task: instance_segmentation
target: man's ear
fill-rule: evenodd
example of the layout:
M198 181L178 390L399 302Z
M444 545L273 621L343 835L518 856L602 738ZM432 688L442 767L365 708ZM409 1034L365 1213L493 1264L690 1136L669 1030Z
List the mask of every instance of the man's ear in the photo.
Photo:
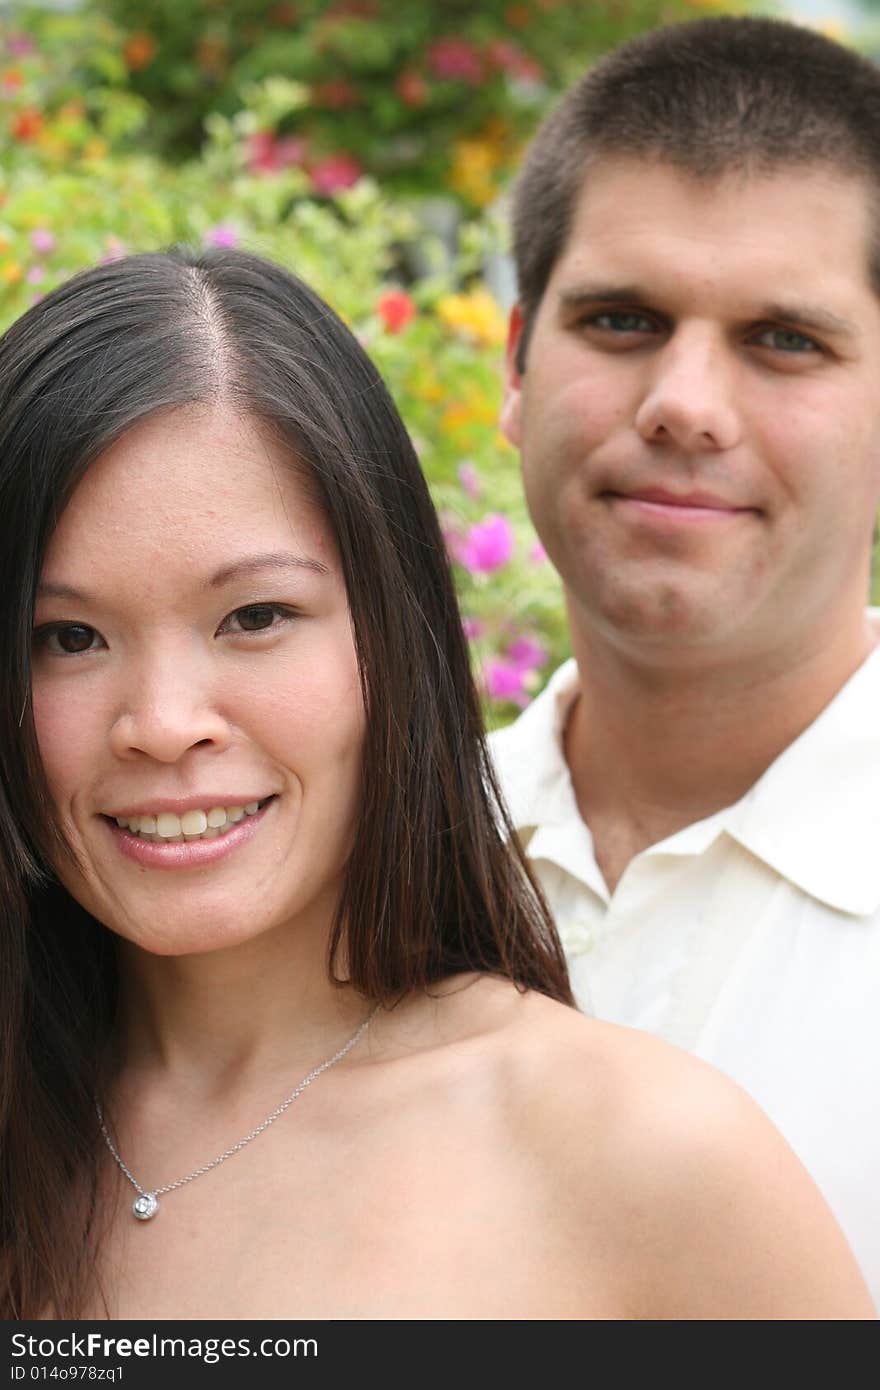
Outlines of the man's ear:
M504 396L499 421L501 431L507 440L518 448L521 442L521 394L522 374L517 365L517 358L523 331L523 313L518 303L512 307L509 320L505 364Z

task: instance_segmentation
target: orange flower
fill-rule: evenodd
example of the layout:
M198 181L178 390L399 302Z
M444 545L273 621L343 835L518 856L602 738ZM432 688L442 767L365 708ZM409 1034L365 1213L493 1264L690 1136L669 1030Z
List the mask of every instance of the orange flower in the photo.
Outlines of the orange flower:
M43 130L44 119L40 111L32 107L21 110L13 119L10 128L13 138L22 141L30 141L36 139Z
M131 71L139 71L149 66L156 54L158 46L153 36L146 32L137 32L129 36L123 50L125 61Z
M20 264L14 261L5 263L0 271L0 279L9 286L19 282L23 276L23 270Z
M528 26L532 18L531 13L527 5L522 4L512 4L506 9L504 17L509 25L513 28L523 29Z
M423 76L418 72L412 69L405 69L398 77L395 84L395 90L406 106L417 107L425 104L429 96L428 86Z
M227 57L227 46L222 38L206 36L201 39L197 45L195 52L196 63L202 71L209 75L217 75L225 68Z
M10 92L18 89L24 84L24 76L18 69L9 69L2 75L2 85L5 90Z

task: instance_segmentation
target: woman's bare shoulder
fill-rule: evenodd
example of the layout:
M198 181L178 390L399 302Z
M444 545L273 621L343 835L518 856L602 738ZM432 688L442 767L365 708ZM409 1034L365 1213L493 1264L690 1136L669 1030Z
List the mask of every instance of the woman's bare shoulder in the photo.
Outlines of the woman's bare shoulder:
M641 1032L593 1020L534 992L519 992L507 982L483 977L450 985L435 1003L440 1030L448 1030L452 1049L482 1075L482 1091L502 1117L509 1144L525 1156L537 1187L544 1185L565 1212L569 1235L587 1248L604 1241L626 1269L634 1318L868 1318L874 1313L852 1257L826 1205L793 1152L758 1107L734 1082L698 1059Z

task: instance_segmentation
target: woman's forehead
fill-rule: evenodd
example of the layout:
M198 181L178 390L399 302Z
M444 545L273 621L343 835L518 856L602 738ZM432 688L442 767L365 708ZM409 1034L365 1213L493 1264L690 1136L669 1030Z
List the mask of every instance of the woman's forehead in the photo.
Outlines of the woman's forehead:
M128 431L93 462L74 491L50 541L44 569L60 560L111 569L128 563L136 567L184 564L208 569L229 560L231 549L244 554L293 548L329 567L335 565L335 546L329 525L315 498L315 488L291 454L262 423L224 404L181 407L146 418Z

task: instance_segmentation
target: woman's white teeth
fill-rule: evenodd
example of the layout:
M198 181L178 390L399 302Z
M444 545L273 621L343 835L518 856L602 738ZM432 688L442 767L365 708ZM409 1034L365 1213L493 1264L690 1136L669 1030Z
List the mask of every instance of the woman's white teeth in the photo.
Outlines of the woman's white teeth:
M251 816L257 813L263 803L255 801L242 806L212 807L207 810L189 810L181 816L168 812L124 818L117 817L116 822L120 827L147 839L175 842L197 839L212 839L230 829L247 815Z

